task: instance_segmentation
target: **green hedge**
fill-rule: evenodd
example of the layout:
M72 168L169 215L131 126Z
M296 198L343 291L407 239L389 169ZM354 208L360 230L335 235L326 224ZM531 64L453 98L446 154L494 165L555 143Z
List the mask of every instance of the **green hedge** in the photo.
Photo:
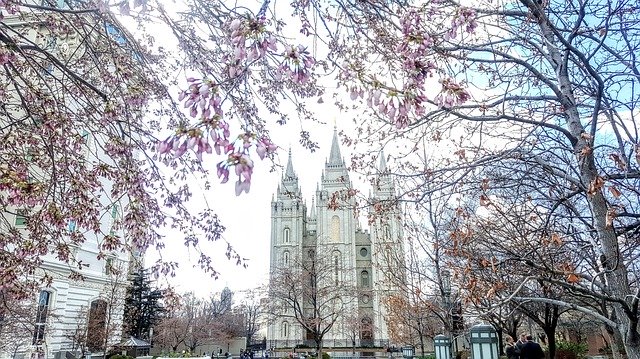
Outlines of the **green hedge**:
M579 343L563 341L557 341L556 344L556 359L573 359L584 358L586 353L588 352L588 345L585 343Z

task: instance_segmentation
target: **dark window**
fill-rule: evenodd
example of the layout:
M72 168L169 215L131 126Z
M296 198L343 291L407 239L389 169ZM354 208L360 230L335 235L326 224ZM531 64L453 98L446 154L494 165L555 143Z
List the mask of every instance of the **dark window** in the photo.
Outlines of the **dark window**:
M15 226L18 227L24 227L27 225L28 219L28 211L24 209L18 209L16 214L15 221Z
M87 347L90 351L95 352L102 351L104 346L106 331L107 301L99 299L91 302L87 332Z
M40 292L37 310L36 315L34 332L33 339L33 345L40 345L44 341L46 332L46 325L49 312L49 308L51 300L51 292L44 290Z
M367 270L361 272L361 283L363 287L369 287L369 274Z

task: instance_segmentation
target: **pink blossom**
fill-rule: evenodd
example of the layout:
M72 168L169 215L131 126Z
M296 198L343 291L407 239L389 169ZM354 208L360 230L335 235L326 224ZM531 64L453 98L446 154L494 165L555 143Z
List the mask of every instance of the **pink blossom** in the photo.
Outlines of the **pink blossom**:
M457 105L464 103L470 99L470 95L464 87L456 83L452 78L440 79L440 82L442 85L442 89L440 93L436 96L435 100L441 107L446 108L451 108Z
M225 184L228 180L229 174L229 170L227 164L226 166L226 161L222 161L217 164L217 174L219 178L222 178L221 183Z
M249 193L250 187L250 181L245 181L238 180L235 184L235 192L236 196L238 196L244 191L245 193Z
M267 154L273 153L277 150L277 146L271 142L269 138L265 137L263 137L257 142L256 147L256 151L261 159L264 159Z
M280 65L278 71L288 75L294 82L301 83L308 81L311 75L311 68L315 65L315 61L306 48L299 44L297 47L292 47L284 53L284 60Z

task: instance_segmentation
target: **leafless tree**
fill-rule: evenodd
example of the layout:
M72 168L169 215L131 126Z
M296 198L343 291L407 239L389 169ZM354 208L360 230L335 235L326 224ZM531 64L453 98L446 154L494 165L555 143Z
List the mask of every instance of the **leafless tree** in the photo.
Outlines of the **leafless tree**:
M344 319L347 313L357 305L357 288L341 277L345 273L349 273L349 268L337 268L340 275L336 276L333 259L329 250L324 252L321 245L315 250L309 251L307 255L291 258L289 266L277 268L272 274L269 286L269 295L270 301L267 312L273 321L285 318L291 319L300 326L306 338L313 340L319 358L322 354L324 336L331 330L338 321Z

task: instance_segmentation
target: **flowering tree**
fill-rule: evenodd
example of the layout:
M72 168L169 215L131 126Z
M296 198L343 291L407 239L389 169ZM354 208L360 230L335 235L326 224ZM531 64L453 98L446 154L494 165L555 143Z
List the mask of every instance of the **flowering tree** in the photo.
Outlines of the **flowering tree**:
M50 273L37 270L46 259L68 264L70 278L81 279L86 265L75 258L74 249L88 243L97 243L99 260L111 252L128 251L143 253L149 248L161 250L164 246L162 229L172 227L185 234L184 243L200 253L199 265L216 277L212 257L198 250L199 242L219 240L224 228L211 208L196 211L186 205L192 195L184 176L200 173L206 176L206 170L189 156L168 157L156 135L164 129L179 133L188 116L179 110L160 78L165 71L143 43L136 41L114 16L108 3L97 1L7 1L0 3L0 179L0 290L19 299L28 296L32 287L51 281ZM258 143L247 136L244 146L258 146L257 152L263 156L276 148L265 139ZM178 264L161 260L152 267L156 273L171 274ZM175 171L165 177L156 165L157 150ZM230 245L225 256L240 260ZM195 143L179 143L175 149L192 148ZM121 1L120 8L125 13L129 4ZM245 168L242 172L247 182L251 175Z
M543 208L548 219L541 224L564 222L572 233L580 233L580 242L598 256L598 266L574 267L570 283L545 280L547 284L593 294L615 312L615 319L606 322L622 334L629 357L640 358L639 316L634 271L638 228L639 146L636 118L638 67L637 5L630 0L564 1L482 1L467 5L450 0L404 1L296 0L287 7L269 1L229 5L224 1L191 0L184 11L174 15L158 3L139 6L168 25L182 53L181 60L169 64L175 69L193 72L179 98L188 113L167 122L176 133L154 144L159 158L177 168L188 153L196 157L196 165L184 167L195 171L201 155L218 153L223 160L215 159L217 175L224 183L234 174L236 193L249 191L254 164L252 153L264 158L277 149L269 137L269 125L288 121L284 103L292 104L301 116L313 118L303 99L323 95L321 74L335 78L330 87L349 92L350 100L336 102L343 108L359 107L368 109L351 144L359 146L398 144L389 166L410 185L403 189L404 199L420 203L431 190L424 185L473 197L476 202L487 205L494 197L511 198ZM134 190L144 183L153 188L154 168L128 158L130 173L115 172L117 195L126 187L134 215L126 223L136 246L159 245L159 234L149 234L149 228L166 223L157 203ZM19 205L38 198L41 186L51 193L49 181L38 187L28 183L14 150L29 141L10 132L8 150L1 152L12 166L2 170L3 191L19 194ZM129 86L120 100L106 106L99 93L89 91L92 101L102 101L92 116L114 113L133 116L125 109L155 87L144 81L144 86ZM30 47L17 47L2 36L4 65L32 64L24 54ZM139 137L118 137L120 122L114 121L108 149L119 160L123 155L118 152ZM41 219L57 218L57 229L69 215L39 199L44 209L29 230L36 233ZM190 219L181 203L191 193L184 187L176 193L167 193L165 204ZM78 131L71 124L58 135L74 149L83 136L65 136ZM40 103L40 93L18 98L22 107ZM127 66L98 66L102 69L124 71L138 66L130 55ZM107 81L102 85L120 96L123 82ZM301 130L301 142L313 150L315 146L308 131ZM70 178L95 178L97 174L79 169ZM203 226L221 228L209 211ZM561 305L576 304L549 298L531 298ZM70 74L73 86L94 90ZM121 78L136 79L150 72L136 71ZM586 284L597 278L603 283L593 291ZM461 219L472 219L474 212L461 210ZM1 3L8 11L17 11L13 2ZM22 257L11 257L2 263L20 263ZM428 165L416 165L418 158L425 160L430 149ZM291 28L300 33L298 39L286 35ZM284 23L285 15L293 15L293 24ZM130 4L122 1L121 8L126 14ZM15 233L9 243L22 243ZM104 166L88 167L104 174ZM208 238L216 239L219 231L213 230ZM56 122L71 116L53 116ZM364 158L354 164L368 166ZM206 256L202 266L211 267ZM51 169L44 161L37 166ZM20 116L8 122L19 124ZM566 273L555 267L553 274ZM30 254L31 243L23 250Z
M429 191L425 184L439 184L436 188L474 197L476 203L486 205L497 198L515 199L522 205L530 203L544 211L546 219L539 225L552 237L556 228L547 224L561 222L573 233L580 234L581 254L597 253L598 265L577 267L570 273L560 267L550 268L550 276L542 276L545 285L584 292L603 300L615 313L615 321L597 315L622 334L629 357L640 358L639 318L634 271L638 225L639 154L636 115L638 65L636 57L638 12L635 4L628 1L481 1L466 6L447 0L421 2L325 1L294 1L290 12L300 20L300 34L324 45L314 53L315 63L329 66L338 86L350 93L352 103L370 109L362 119L355 145L403 144L392 162L397 174L414 186L405 188L405 199L420 202ZM248 76L263 76L270 85L279 80L276 64L287 64L292 54L281 48L279 57L246 55L260 38L254 31L256 22L267 24L264 31L278 32L284 26L275 16L282 10L265 2L253 12L197 2L198 14L189 14L193 19L228 19L227 31L205 32L231 52L239 28L245 36L236 57L216 58L216 63L228 70L215 73L237 75L236 60ZM533 300L563 306L580 306L566 298L529 297ZM415 165L422 149L441 148L438 157L430 150L428 166ZM474 208L461 214L464 220L474 219ZM315 75L305 76L299 78L310 87ZM306 71L308 61L299 58L300 71ZM603 278L603 283L594 290L587 285ZM552 279L563 274L573 280L562 282Z
M30 303L26 303L16 300L14 297L0 293L0 351L7 353L15 354L24 346L32 343L35 325L36 311L34 307Z

